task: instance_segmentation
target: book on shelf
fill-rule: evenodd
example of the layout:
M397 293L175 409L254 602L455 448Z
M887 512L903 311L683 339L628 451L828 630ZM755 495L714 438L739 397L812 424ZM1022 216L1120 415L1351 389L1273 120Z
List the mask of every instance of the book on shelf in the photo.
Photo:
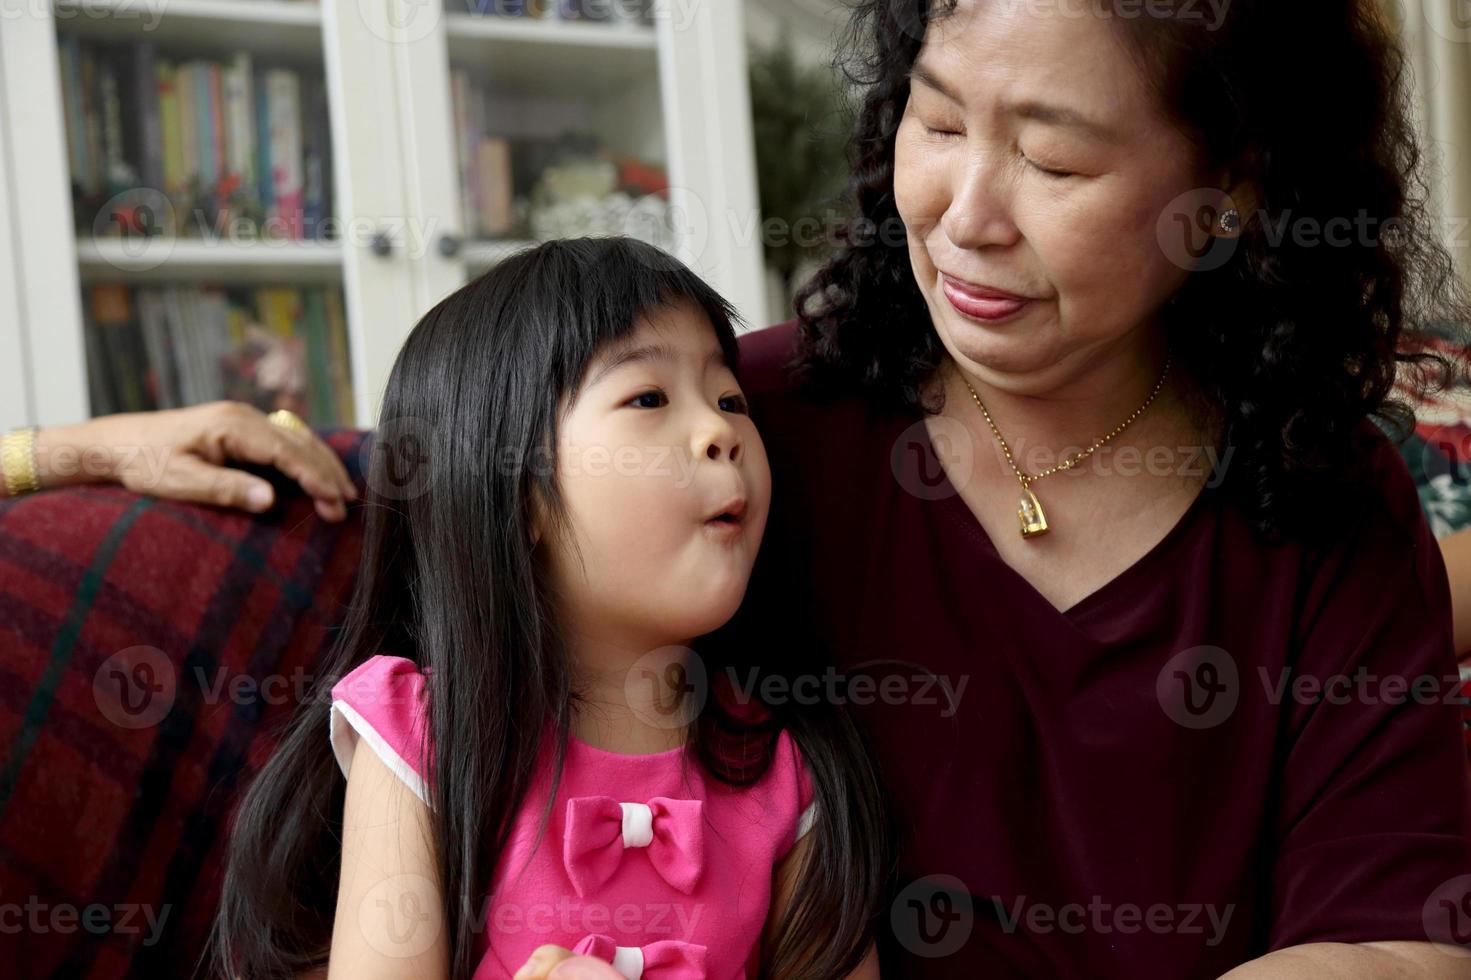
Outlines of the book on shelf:
M68 154L79 231L103 235L152 235L309 240L335 237L329 115L325 82L321 71L258 63L249 52L240 51L222 60L203 58L175 59L158 54L152 42L103 43L63 33L58 42Z
M334 287L291 287L223 288L207 286L130 286L119 282L87 286L85 344L92 415L171 408L228 398L253 404L265 411L288 407L319 428L352 425L354 416L346 323L340 290Z
M296 74L279 68L264 73L263 79L271 160L272 214L291 222L289 238L302 238L303 208L302 185L301 90Z
M483 136L479 139L475 161L475 196L479 234L491 237L506 237L514 231L512 191L511 149L509 141L503 138Z
M513 206L515 192L511 141L489 131L489 120L493 114L487 103L489 96L487 87L473 80L464 68L454 68L451 73L451 93L461 194L463 227L469 237L496 238L514 237L525 232L525 228L518 225Z

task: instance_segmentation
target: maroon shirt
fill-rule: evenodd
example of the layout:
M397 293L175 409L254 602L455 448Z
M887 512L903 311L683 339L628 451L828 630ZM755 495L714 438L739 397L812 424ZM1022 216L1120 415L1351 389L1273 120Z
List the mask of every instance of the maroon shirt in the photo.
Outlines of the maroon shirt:
M1446 572L1405 466L1386 438L1374 468L1383 504L1328 551L1258 544L1242 514L1208 489L1155 548L1102 588L1062 613L1004 562L935 459L919 412L872 412L856 397L822 402L795 390L784 369L796 336L791 322L742 336L741 380L771 461L774 500L762 551L736 628L753 640L814 635L843 676L874 679L840 691L872 744L901 836L897 887L880 937L885 977L1118 976L1212 977L1270 950L1309 942L1471 940L1471 898L1464 898L1471 871L1471 783L1461 742Z

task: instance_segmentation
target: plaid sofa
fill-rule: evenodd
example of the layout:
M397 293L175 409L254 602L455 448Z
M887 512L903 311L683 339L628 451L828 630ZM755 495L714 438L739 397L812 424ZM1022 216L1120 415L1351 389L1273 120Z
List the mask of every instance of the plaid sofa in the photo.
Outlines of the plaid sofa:
M277 505L263 516L159 500L110 487L71 488L0 501L0 930L0 974L12 977L183 977L191 974L205 942L219 894L225 834L233 801L269 755L349 599L361 545L361 511L355 506L342 524L322 521L305 495L273 471L254 469L277 487ZM337 429L323 434L362 491L370 432Z

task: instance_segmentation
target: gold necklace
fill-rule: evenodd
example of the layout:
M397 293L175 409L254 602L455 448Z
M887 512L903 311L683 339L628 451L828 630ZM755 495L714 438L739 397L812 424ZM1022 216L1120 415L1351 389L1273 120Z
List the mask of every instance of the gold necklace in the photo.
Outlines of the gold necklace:
M1022 492L1017 511L1022 538L1032 538L1046 533L1049 528L1042 505L1030 487L1031 483L1058 472L1071 469L1121 433L1147 409L1161 391L1170 370L1171 355L1168 351L1161 375L1146 400L1127 418L1106 435L1096 440L1087 448L1035 475L1026 474L1017 464L1005 440L975 390L962 374L962 379L975 401L1021 485Z

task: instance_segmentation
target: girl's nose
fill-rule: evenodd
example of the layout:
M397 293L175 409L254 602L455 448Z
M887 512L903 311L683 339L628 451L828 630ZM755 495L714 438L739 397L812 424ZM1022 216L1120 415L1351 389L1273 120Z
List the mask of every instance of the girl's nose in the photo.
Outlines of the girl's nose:
M731 462L739 462L742 445L742 441L736 429L722 415L713 415L708 427L702 430L696 449L696 459L701 455L713 460L717 460L727 454Z
M723 447L722 443L712 441L707 448L707 457L713 460L719 459L723 451ZM729 442L728 456L732 462L738 462L741 446L738 439L734 439Z

